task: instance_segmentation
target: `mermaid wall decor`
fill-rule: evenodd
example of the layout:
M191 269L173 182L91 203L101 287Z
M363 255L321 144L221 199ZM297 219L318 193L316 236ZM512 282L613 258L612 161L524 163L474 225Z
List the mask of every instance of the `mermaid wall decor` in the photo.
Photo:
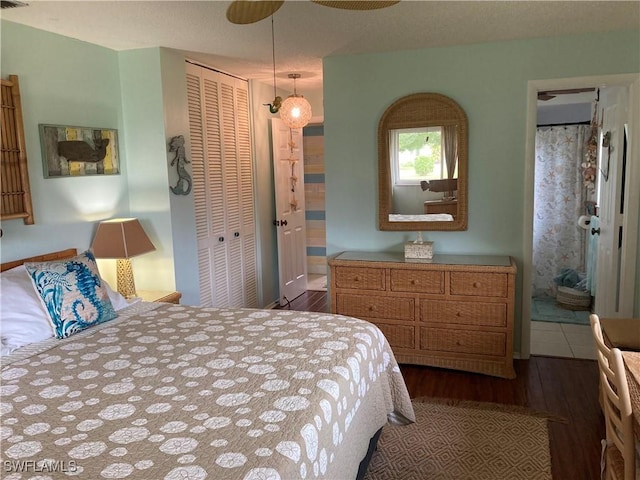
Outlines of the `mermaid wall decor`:
M172 192L177 195L187 195L190 193L192 185L192 179L186 168L186 164L192 163L186 158L186 153L184 145L185 141L183 135L179 135L171 138L169 145L169 152L175 152L175 156L171 163L171 166L177 165L178 180L175 187L169 186Z

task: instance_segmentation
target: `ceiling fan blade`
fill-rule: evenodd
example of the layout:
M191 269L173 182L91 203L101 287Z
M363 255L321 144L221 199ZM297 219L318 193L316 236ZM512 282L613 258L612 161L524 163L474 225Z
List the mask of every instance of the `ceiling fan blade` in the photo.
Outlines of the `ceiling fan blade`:
M543 95L549 96L553 96L567 94L574 94L595 91L595 88L574 88L576 89L553 90L543 91L539 92L539 97Z
M313 0L311 2L324 6L348 10L372 10L384 8L397 4L400 0L392 1L367 1L363 0L341 1L339 0L335 1Z
M273 1L251 0L234 0L229 6L226 13L226 17L231 23L238 24L249 24L257 22L275 13L283 4L284 0Z

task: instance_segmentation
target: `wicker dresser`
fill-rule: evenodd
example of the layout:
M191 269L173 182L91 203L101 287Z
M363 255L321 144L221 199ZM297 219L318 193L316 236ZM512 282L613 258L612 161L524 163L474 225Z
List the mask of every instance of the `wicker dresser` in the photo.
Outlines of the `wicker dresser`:
M515 378L513 366L513 327L516 266L513 258L505 256L437 255L431 260L405 260L402 253L344 252L329 260L331 275L331 312L368 320L377 325L386 336L399 363L419 364L481 373L509 378Z

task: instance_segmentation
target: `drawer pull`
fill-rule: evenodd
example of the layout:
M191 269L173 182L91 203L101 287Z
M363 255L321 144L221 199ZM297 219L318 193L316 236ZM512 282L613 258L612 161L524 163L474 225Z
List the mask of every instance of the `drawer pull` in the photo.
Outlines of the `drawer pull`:
M372 312L376 310L376 307L372 305L371 304L368 308L368 310Z
M359 276L355 276L353 280L356 282L360 281L360 277Z
M412 285L418 285L419 283L419 281L414 279L412 279L411 282Z
M461 316L462 318L462 312L459 311L456 313L456 317L460 318Z
M479 282L474 282L473 285L474 288L479 288L481 285L481 283Z

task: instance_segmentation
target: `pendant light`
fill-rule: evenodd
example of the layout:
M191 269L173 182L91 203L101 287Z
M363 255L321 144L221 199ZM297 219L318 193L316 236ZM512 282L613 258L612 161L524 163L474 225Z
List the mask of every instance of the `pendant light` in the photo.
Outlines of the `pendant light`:
M280 111L280 116L284 123L290 128L301 128L307 125L312 115L311 107L308 101L301 95L297 95L296 84L296 79L300 78L301 74L288 74L288 77L294 79L294 94L289 96L282 104Z

